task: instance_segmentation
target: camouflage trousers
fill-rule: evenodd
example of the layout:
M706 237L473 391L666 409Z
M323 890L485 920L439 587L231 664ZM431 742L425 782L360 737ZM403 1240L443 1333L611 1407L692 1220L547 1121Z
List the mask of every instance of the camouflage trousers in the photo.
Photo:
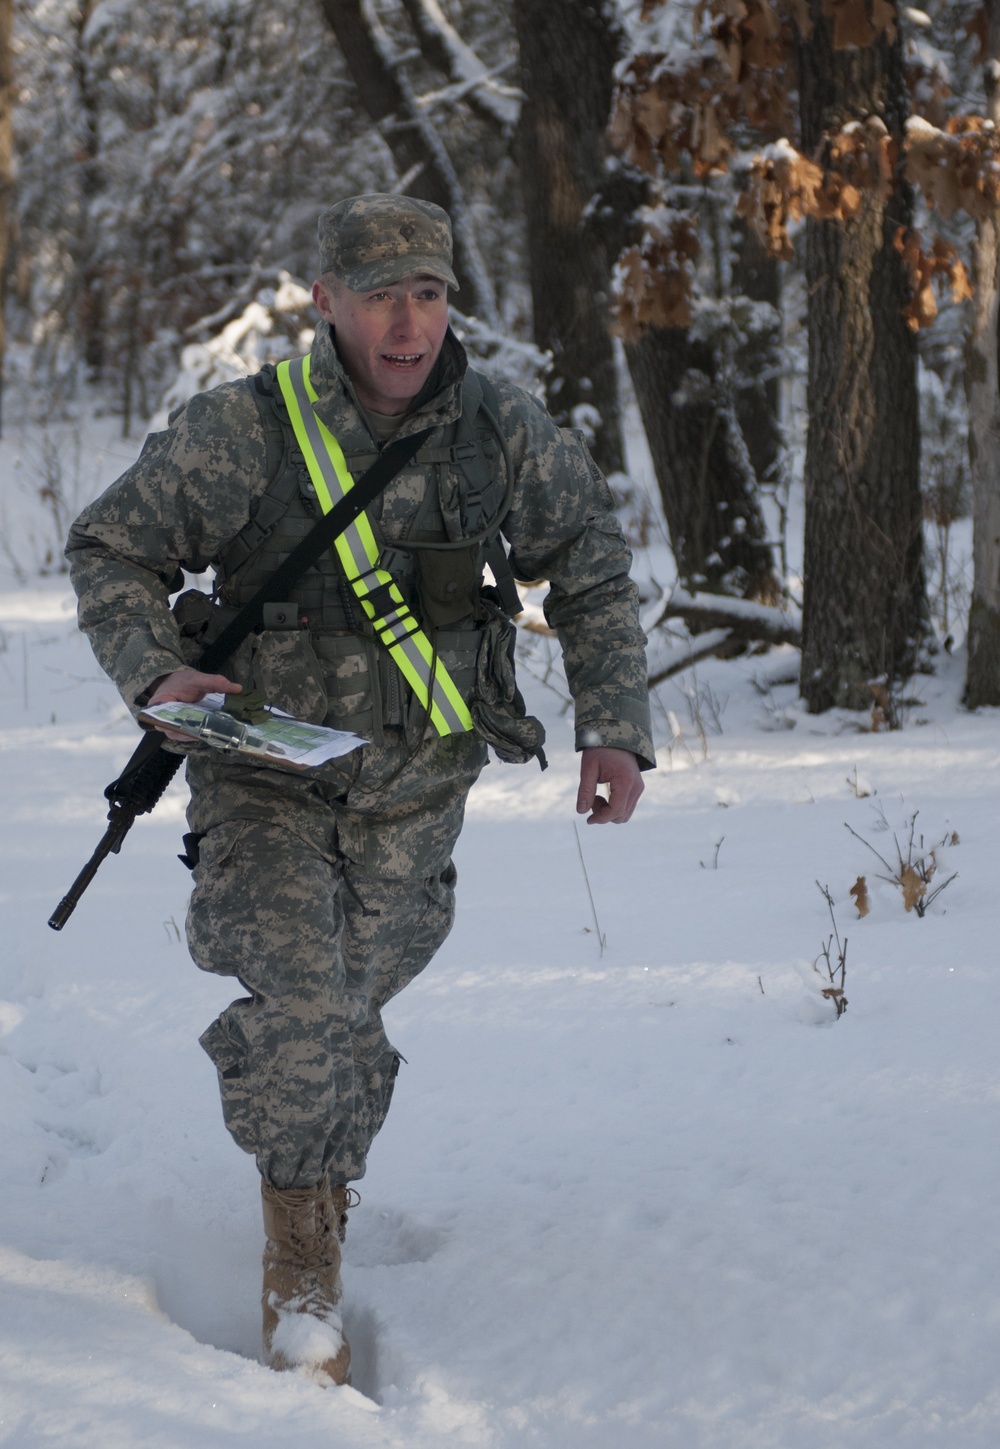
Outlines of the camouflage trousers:
M313 1186L325 1175L338 1184L362 1177L369 1145L386 1117L400 1060L383 1027L381 1008L423 969L452 928L456 874L450 856L462 825L466 795L485 762L486 746L472 734L425 741L414 754L403 745L368 746L307 778L197 752L188 761L190 829L202 836L187 921L188 947L199 968L237 978L248 994L232 1002L200 1038L218 1071L225 1123L238 1145L255 1156L262 1176L278 1189Z

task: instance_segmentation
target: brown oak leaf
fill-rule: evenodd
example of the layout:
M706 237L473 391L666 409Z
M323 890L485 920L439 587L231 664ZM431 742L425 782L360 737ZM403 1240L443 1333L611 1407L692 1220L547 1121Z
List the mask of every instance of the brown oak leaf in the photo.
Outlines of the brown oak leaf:
M926 884L912 865L907 865L900 871L899 880L903 893L905 911L909 912L913 910L926 894Z
M865 876L859 876L849 892L854 899L859 917L863 918L870 913L870 901Z

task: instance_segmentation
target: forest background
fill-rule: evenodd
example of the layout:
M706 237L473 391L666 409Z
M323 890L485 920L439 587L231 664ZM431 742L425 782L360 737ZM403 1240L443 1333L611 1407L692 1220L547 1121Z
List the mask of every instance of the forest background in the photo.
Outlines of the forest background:
M871 709L876 725L898 724L906 680L967 635L966 704L1000 704L1000 447L997 299L1000 263L999 4L938 0L921 9L883 0L424 0L194 1L133 7L116 0L0 2L0 237L7 350L25 354L39 420L70 416L98 394L129 436L140 435L180 373L209 383L304 345L317 212L341 197L365 190L404 190L445 204L455 220L460 328L474 358L536 387L560 422L583 429L638 542L665 526L679 580L654 618L658 681L706 656L781 642L801 645L800 690L808 709ZM660 494L653 507L624 473L622 385L638 402ZM63 463L50 453L37 488L57 540L73 509ZM790 566L786 536L791 489L805 480L804 562ZM952 525L972 513L974 577L967 579L950 554ZM41 565L60 568L56 546Z
M22 1449L218 1449L219 1445L435 1449L994 1449L1000 1439L997 1100L996 844L1000 759L989 700L990 583L997 382L993 12L975 3L626 4L522 3L53 3L0 9L7 349L0 468L0 1151L0 1443ZM71 516L135 458L145 432L189 392L309 345L316 214L334 199L374 185L437 195L456 216L462 280L454 322L475 359L544 393L558 417L590 434L636 546L660 764L627 831L573 830L577 767L554 641L521 628L519 677L548 734L549 770L489 768L472 796L458 854L460 915L434 966L390 1005L390 1034L408 1061L346 1240L345 1303L356 1387L332 1393L259 1364L260 1227L256 1165L229 1143L200 1034L234 994L231 981L192 969L182 943L189 874L177 860L187 795L179 781L98 875L63 933L45 921L105 829L105 788L135 747L136 726L80 634L60 552ZM985 646L966 647L977 608Z

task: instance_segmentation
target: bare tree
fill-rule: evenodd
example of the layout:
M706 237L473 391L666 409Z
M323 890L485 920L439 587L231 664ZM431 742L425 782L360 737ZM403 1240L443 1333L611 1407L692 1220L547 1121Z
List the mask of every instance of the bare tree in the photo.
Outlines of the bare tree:
M653 460L679 575L690 589L731 594L772 604L781 595L759 501L757 473L738 416L734 349L729 338L729 318L721 316L715 329L649 327L640 340L625 349Z
M606 133L613 91L613 67L623 47L623 36L612 6L591 0L514 0L513 9L519 48L519 80L525 96L517 139L527 225L535 342L552 353L553 363L545 385L549 409L560 424L587 423L596 462L608 473L624 468L614 353L609 324L611 264L600 208L592 205L602 182L608 146Z
M11 194L13 186L13 111L15 94L12 49L14 0L0 0L0 418L2 418L3 372L6 346L5 309L6 278L11 218Z
M807 220L807 257L809 349L803 638L800 690L813 713L835 706L859 708L871 703L869 684L880 677L895 682L911 671L925 626L915 337L903 315L912 295L895 242L912 221L912 195L898 160L890 187L865 189L857 215L843 220ZM887 21L872 43L836 46L823 0L810 0L812 32L800 45L800 98L803 150L820 159L831 135L860 122L878 155L887 131L901 158L908 107L901 45L895 21Z
M449 21L437 0L402 0L426 60L451 82L449 100L465 102L481 118L508 136L516 126L520 111L521 96L516 88L503 83L485 64Z
M338 42L366 110L388 144L407 192L444 207L452 217L455 240L455 268L466 309L475 311L491 325L499 321L494 293L477 241L471 212L453 163L439 132L420 104L407 75L404 60L397 54L372 5L362 0L321 0L321 9Z
M619 75L611 130L622 158L616 185L608 188L632 213L625 218L616 285L617 320L648 441L679 574L687 588L772 602L781 594L759 499L761 475L773 477L776 435L772 418L770 439L754 433L752 450L745 429L761 411L758 387L776 365L777 315L764 301L733 211L735 187L722 176L734 151L760 127L785 119L784 89L776 79L786 70L779 52L765 54L771 79L763 86L753 81L759 53L743 64L732 60L745 41L731 7L712 5L673 10L662 0L649 4L651 32L637 32L635 48ZM655 24L657 8L668 12L665 30ZM660 49L666 34L685 43ZM739 88L746 73L753 106ZM642 175L645 188L623 184Z
M973 320L967 346L966 384L969 406L969 445L973 493L973 545L974 577L968 627L966 701L969 707L1000 704L1000 367L997 362L1000 345L1000 209L978 221L974 256L974 283ZM994 127L1000 127L1000 0L983 0L988 23L985 77L987 116Z

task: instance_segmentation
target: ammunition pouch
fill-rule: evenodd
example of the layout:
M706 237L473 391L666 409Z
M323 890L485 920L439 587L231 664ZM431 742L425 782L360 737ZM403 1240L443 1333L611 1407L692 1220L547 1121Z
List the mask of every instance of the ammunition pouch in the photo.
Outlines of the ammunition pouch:
M477 543L461 549L443 549L423 548L415 553L420 604L419 615L425 627L430 629L449 628L479 612L480 547Z
M545 730L540 721L526 713L525 703L516 683L514 662L515 626L504 616L498 614L482 625L475 667L475 682L469 707L476 730L504 763L525 763L532 758L537 758L542 769L546 769L547 763L543 749Z
M264 628L241 642L221 671L245 688L261 689L270 703L301 719L320 724L327 717L328 701L322 670L310 635L301 623L297 604L271 603L264 607ZM206 647L214 641L237 613L237 607L216 602L207 594L194 588L179 595L172 608L180 632L182 653L189 664L195 665Z

